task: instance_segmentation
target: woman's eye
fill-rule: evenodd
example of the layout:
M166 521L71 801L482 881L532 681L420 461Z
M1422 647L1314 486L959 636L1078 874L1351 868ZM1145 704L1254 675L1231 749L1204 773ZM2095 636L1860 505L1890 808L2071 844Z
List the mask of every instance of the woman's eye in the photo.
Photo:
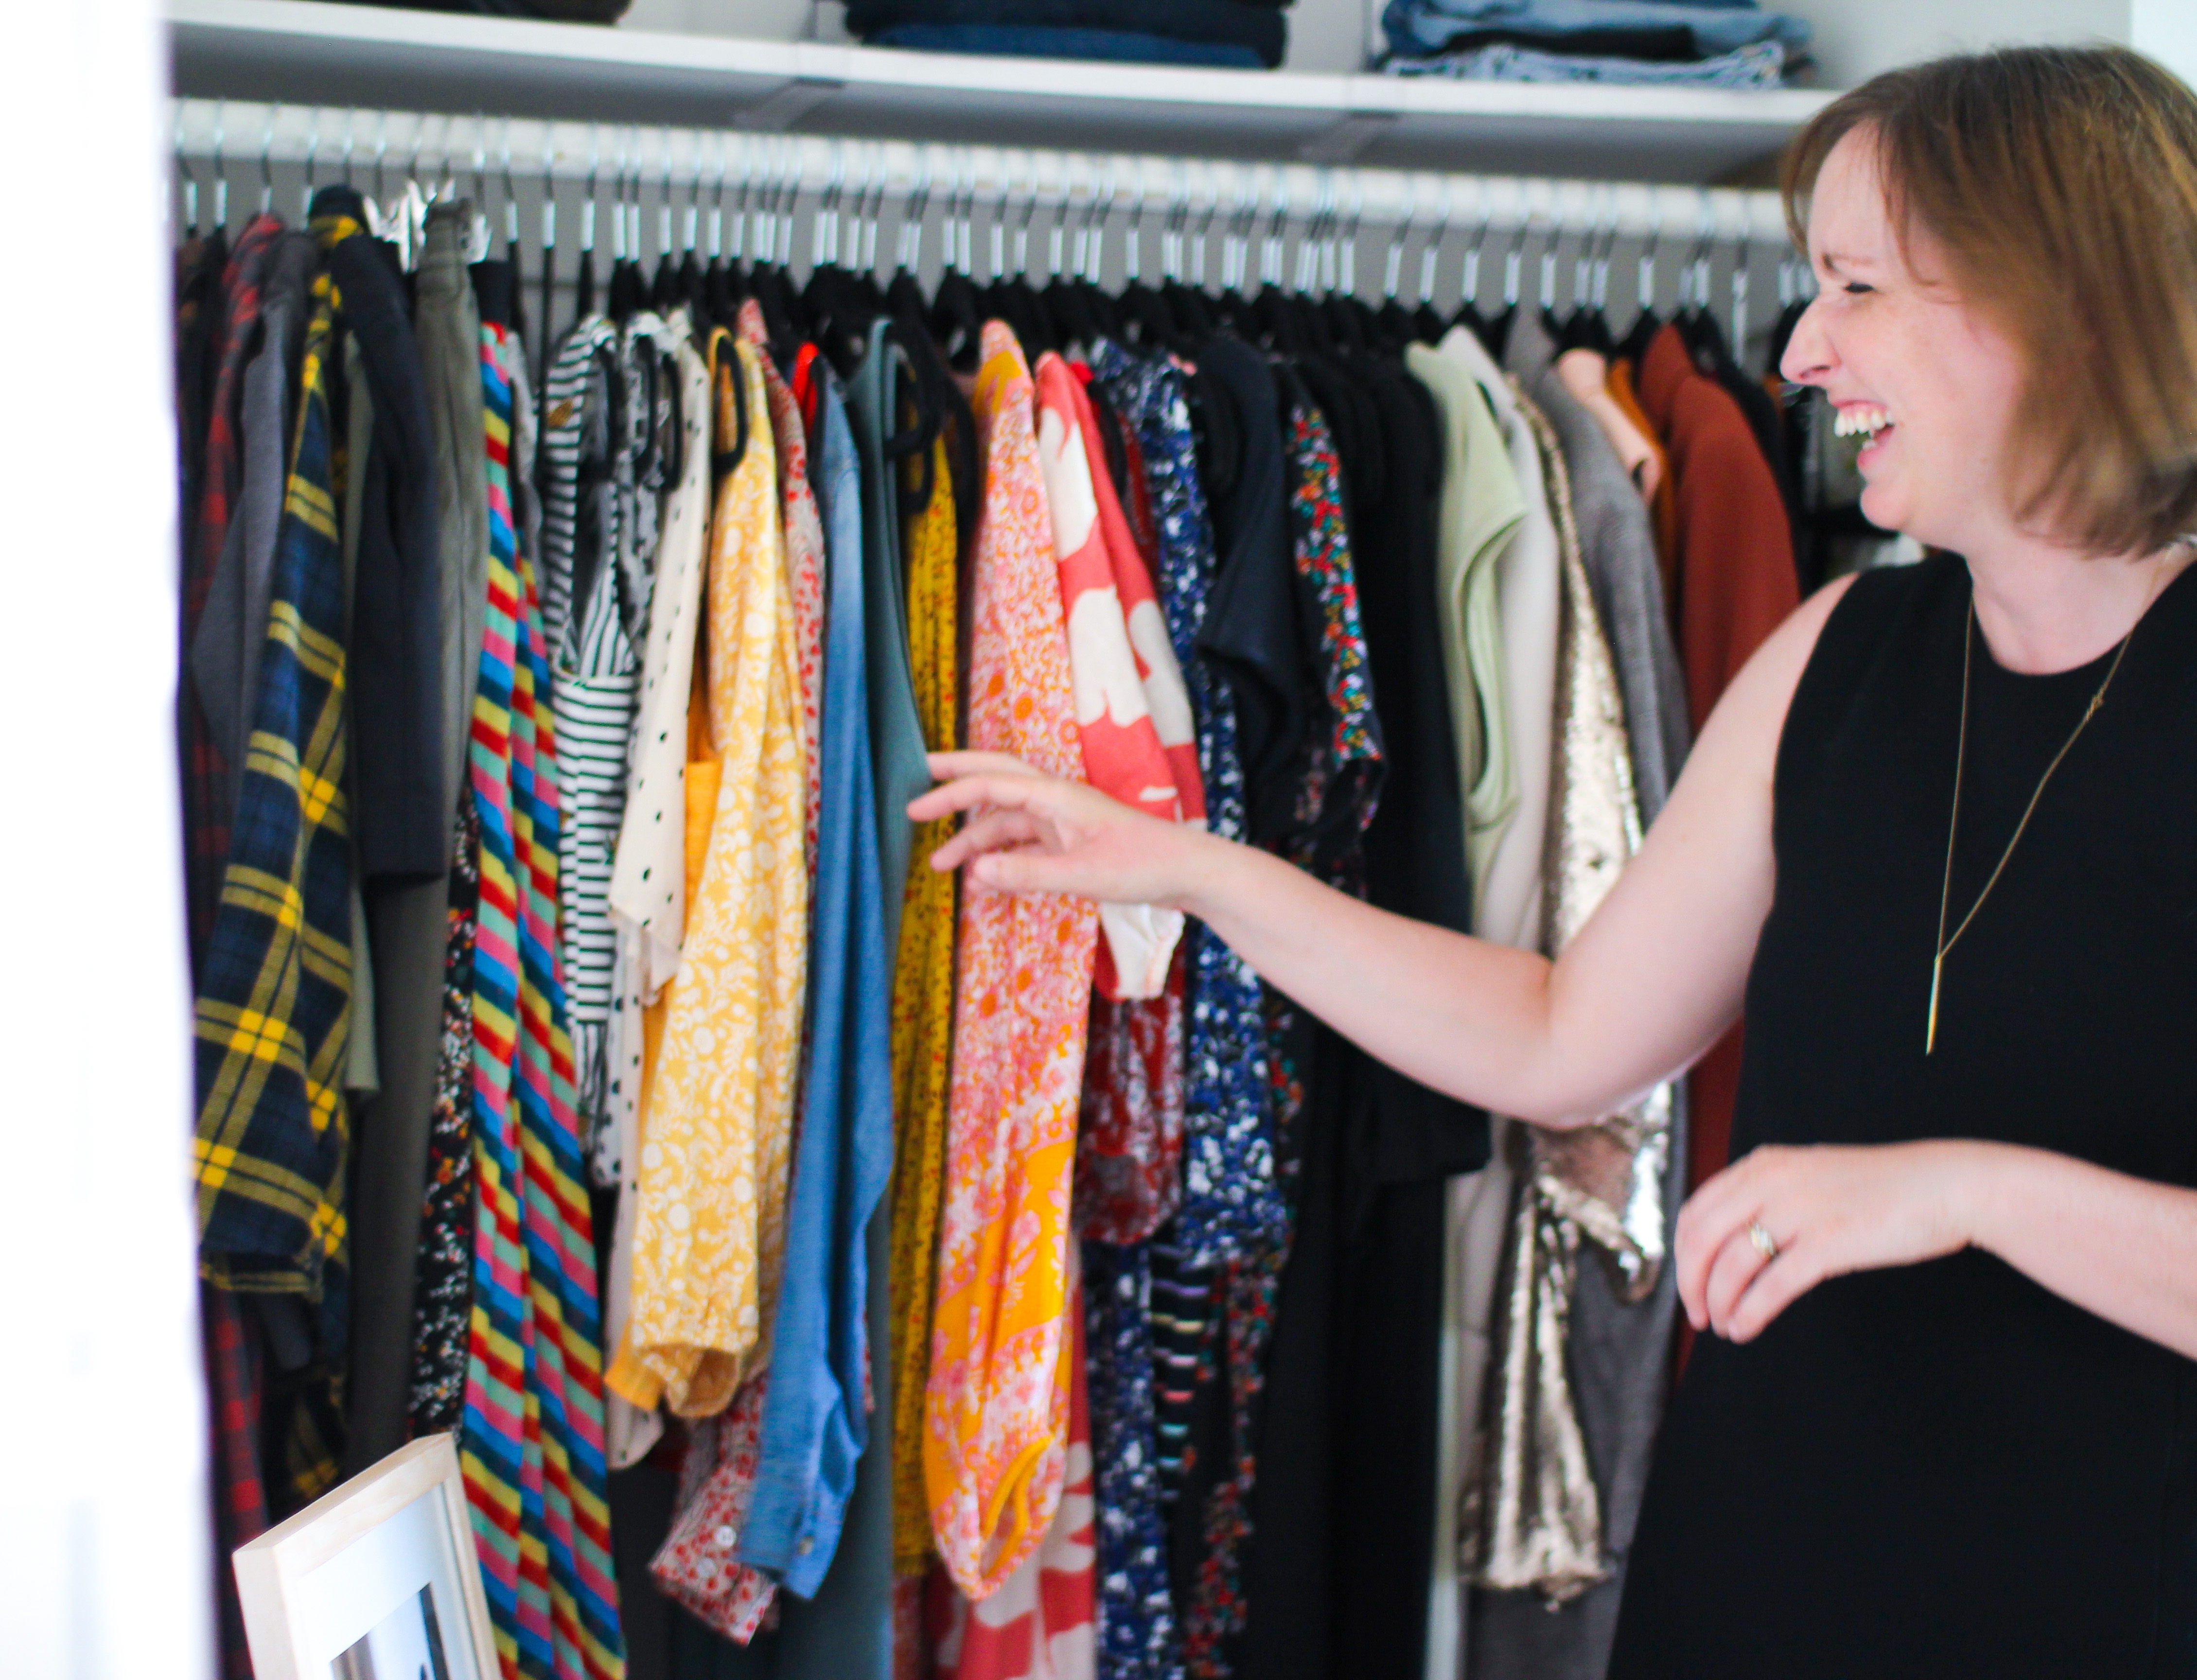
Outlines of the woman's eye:
M1861 295L1873 293L1875 288L1864 282L1850 281L1845 283L1841 288L1847 295Z

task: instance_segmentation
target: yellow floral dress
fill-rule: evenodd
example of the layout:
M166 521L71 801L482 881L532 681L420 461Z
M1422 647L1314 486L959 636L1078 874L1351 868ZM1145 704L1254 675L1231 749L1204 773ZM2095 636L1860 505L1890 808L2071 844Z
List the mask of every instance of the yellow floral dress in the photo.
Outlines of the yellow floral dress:
M738 414L733 380L742 382L751 425L741 456L717 485L707 588L705 704L716 772L716 808L687 920L680 966L666 991L662 1038L648 1073L635 1228L631 1345L639 1364L659 1380L670 1410L686 1416L710 1416L728 1404L745 1374L764 1360L782 1253L806 968L807 881L803 839L805 778L792 607L784 559L774 458L767 427L765 386L755 350L720 333L712 344L718 436L731 439Z
M922 1435L946 1145L949 1052L954 1002L956 876L931 870L929 854L953 832L951 819L917 827L906 884L891 1020L891 1056L896 1126L895 1162L890 1189L895 1571L905 1576L923 1571L933 1554L922 1460ZM955 745L958 665L956 511L943 438L934 443L930 501L907 528L907 577L913 677L925 745L935 751ZM922 463L909 461L908 478L918 480Z

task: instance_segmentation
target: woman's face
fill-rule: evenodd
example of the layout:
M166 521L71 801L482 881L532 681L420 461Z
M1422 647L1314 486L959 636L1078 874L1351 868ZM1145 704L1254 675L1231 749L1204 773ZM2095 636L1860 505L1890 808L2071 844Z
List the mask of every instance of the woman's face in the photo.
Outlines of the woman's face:
M1823 388L1846 428L1875 432L1859 455L1863 510L1873 524L1970 555L2014 525L2006 461L2011 418L2022 382L2020 358L2011 341L1963 304L1950 282L1939 246L1925 229L1912 230L1904 256L1881 190L1872 135L1856 129L1838 142L1823 164L1811 204L1808 246L1820 289L1794 333L1781 366L1786 379Z

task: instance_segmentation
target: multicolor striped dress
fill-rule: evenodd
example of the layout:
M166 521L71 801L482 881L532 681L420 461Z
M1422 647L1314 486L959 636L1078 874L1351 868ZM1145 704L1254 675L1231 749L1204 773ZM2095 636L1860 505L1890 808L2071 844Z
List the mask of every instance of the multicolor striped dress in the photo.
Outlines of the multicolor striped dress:
M504 326L483 325L482 368L486 406L490 553L489 599L468 767L482 833L473 1003L473 1101L477 1213L473 1291L461 1458L503 1676L618 1680L624 1670L606 1504L600 1337L591 1216L584 1188L557 941L558 808L547 650L531 562L516 543L511 496L512 364L520 350Z

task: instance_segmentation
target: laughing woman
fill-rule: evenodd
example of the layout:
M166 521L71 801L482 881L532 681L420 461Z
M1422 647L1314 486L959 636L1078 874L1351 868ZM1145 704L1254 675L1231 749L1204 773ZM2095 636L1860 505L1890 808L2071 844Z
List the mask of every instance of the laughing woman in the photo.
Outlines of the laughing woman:
M1555 962L1384 914L1260 853L1148 817L1004 759L943 754L914 817L975 814L934 860L985 888L1174 905L1204 920L1276 985L1382 1059L1461 1098L1556 1128L1587 1121L1689 1065L1745 1007L1748 1031L1730 1168L1696 1190L1678 1225L1678 1289L1700 1341L1665 1424L1625 1586L1613 1680L2197 1676L2197 586L2183 536L2197 527L2197 96L2146 60L2120 50L2020 49L1895 72L1837 100L1801 136L1788 162L1788 201L1821 285L1783 363L1872 437L1860 456L1868 516L1932 547L1933 559L1823 588L1762 647L1712 716L1660 821L1589 925Z

